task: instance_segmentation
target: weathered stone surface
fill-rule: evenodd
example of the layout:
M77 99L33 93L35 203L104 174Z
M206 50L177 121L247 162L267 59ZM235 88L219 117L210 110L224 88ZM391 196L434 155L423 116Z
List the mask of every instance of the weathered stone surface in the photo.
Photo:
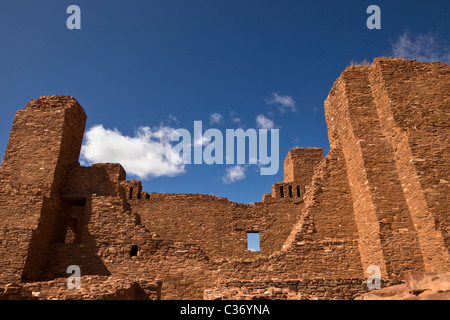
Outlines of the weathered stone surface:
M431 273L415 272L411 272L405 276L406 286L409 291L421 291L428 290L432 292L445 291L450 291L450 273Z
M66 278L60 278L45 282L36 282L17 285L7 285L3 288L4 292L0 291L0 300L14 300L18 299L29 300L148 300L156 300L160 299L161 291L161 281L154 281L138 279L131 280L112 276L107 277L97 276L84 276L80 278L80 289L68 289L66 285Z
M406 283L389 287L363 294L361 300L450 300L450 273L434 273L412 272L405 275L405 281Z
M448 204L450 125L450 65L442 63L424 63L398 58L377 58L371 66L349 66L336 81L324 105L331 149L326 157L319 148L300 148L289 151L284 164L284 181L275 183L261 202L250 205L235 203L223 198L209 195L148 193L143 191L141 181L127 181L125 172L120 164L96 164L89 167L80 167L78 160L86 118L84 111L74 98L66 96L52 96L30 101L24 109L17 112L0 171L0 299L353 299L358 297L419 299L447 295L447 274L450 270L450 232ZM368 293L366 284L367 268L372 265L380 267L383 290ZM67 289L65 282L70 264L81 268L82 288L79 292ZM261 252L247 251L246 232L260 232ZM406 284L401 284L404 276L412 272L435 274L431 277L411 273Z

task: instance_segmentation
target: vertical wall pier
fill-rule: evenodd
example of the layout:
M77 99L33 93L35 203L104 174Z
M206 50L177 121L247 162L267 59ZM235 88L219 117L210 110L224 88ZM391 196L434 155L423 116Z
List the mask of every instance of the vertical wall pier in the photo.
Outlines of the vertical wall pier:
M17 112L13 123L8 144L0 169L0 233L4 234L3 239L8 239L0 243L0 277L2 281L32 281L38 279L46 262L48 246L54 235L56 223L61 212L61 204L60 193L65 181L66 175L70 168L78 166L78 160L85 126L86 116L82 108L74 98L67 96L51 96L29 101L25 108Z

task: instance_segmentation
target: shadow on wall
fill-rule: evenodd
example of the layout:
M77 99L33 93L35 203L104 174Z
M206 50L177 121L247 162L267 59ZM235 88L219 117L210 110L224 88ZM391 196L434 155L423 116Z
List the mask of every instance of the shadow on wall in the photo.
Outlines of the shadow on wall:
M40 281L48 281L57 278L70 276L66 272L68 266L73 265L79 266L81 271L81 275L88 275L109 276L111 273L103 262L99 255L99 248L96 240L90 232L88 227L91 218L92 208L92 199L74 196L62 199L61 221L61 226L55 234L52 242L50 246L50 250L45 268Z

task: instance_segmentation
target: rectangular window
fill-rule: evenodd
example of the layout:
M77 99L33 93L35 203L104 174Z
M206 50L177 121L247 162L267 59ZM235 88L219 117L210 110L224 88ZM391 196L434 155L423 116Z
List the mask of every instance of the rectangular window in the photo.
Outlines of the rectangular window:
M60 220L61 227L60 231L56 231L54 235L53 241L58 242L62 242L66 244L71 244L80 243L81 241L83 218L85 213L86 207L86 198L78 197L71 198L63 198L61 202L61 209L62 215L60 216L61 222Z
M301 196L300 192L300 188L301 187L297 186L297 196L300 197Z
M259 232L247 232L247 250L250 251L256 252L260 251L260 236Z
M292 190L292 186L289 186L289 197L291 197L292 199L293 195Z
M280 194L283 199L284 196L283 188L281 185L280 190Z
M138 254L139 249L137 245L133 245L131 248L130 252L130 256L133 257L133 256L137 256Z

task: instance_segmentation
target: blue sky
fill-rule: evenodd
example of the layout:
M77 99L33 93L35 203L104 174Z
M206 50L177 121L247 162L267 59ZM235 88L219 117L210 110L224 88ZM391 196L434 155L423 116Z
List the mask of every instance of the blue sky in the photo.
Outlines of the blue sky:
M272 184L283 180L282 164L287 153L293 147L322 147L327 154L329 146L323 110L323 104L335 80L351 61L372 61L375 57L400 55L425 61L443 61L449 63L450 1L331 1L265 0L119 1L36 1L2 0L0 6L0 106L2 113L0 120L0 153L3 157L15 112L25 106L28 101L44 95L65 94L74 96L84 108L88 116L86 130L106 147L111 142L117 153L88 149L86 153L111 162L119 157L128 165L128 179L141 179L146 191L214 194L245 203L261 201L262 194L270 193ZM224 129L270 127L280 129L280 171L274 176L260 176L258 166L204 165L187 165L180 169L167 166L161 156L167 149L164 141L154 139L176 128L185 128L192 132L195 119L203 122L204 130L208 128ZM68 30L66 8L73 3L81 8L81 30ZM381 30L368 30L366 8L373 3L381 8ZM129 174L134 170L145 174ZM89 159L82 158L82 163L89 163Z

